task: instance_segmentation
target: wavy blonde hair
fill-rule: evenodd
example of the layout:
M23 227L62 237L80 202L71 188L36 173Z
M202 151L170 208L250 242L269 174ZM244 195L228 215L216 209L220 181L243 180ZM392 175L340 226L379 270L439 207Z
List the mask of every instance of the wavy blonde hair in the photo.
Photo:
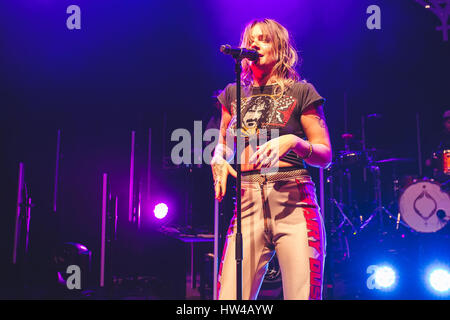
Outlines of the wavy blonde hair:
M277 85L276 93L282 95L286 89L296 82L302 80L296 69L296 67L299 61L299 57L295 48L294 47L287 29L273 19L264 19L260 20L256 19L247 24L241 36L241 42L240 46L243 48L249 48L251 44L251 31L254 26L259 25L261 28L264 34L268 35L270 40L273 44L274 52L277 62L272 70L272 76L275 76L275 80ZM248 87L253 86L253 74L248 60L244 59L242 62L242 68L241 79L244 85Z

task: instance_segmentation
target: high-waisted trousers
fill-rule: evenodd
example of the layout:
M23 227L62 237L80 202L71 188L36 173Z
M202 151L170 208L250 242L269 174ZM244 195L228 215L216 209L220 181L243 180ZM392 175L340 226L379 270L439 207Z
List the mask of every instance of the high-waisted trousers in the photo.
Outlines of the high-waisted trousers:
M241 191L241 228L243 241L242 280L242 296L244 300L257 299L258 294L270 261L276 253L281 272L284 299L291 300L322 299L326 240L323 220L315 193L315 186L309 175L305 175L303 170L293 170L293 171L242 176ZM236 265L235 254L236 214L231 221L228 231L220 265L218 284L218 299L225 300L236 300Z

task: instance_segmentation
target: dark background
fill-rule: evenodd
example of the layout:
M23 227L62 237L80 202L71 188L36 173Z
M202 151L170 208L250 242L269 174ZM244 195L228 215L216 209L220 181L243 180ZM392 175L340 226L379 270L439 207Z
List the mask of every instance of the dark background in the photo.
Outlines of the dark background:
M412 0L378 1L244 1L94 1L31 1L19 0L0 3L0 71L1 215L1 243L0 260L6 266L11 259L19 161L24 163L26 179L35 206L32 211L31 246L36 256L47 253L55 238L48 236L56 231L59 242L70 241L82 243L93 251L94 265L97 261L100 240L101 176L105 171L110 175L113 192L119 196L119 223L127 224L129 165L131 130L137 131L137 176L146 178L147 163L148 129L152 130L151 195L147 208L160 201L168 202L173 223L186 221L186 168L164 169L163 159L171 154L170 133L178 127L193 131L194 120L203 120L203 129L214 110L211 95L234 80L233 61L219 52L219 46L227 43L237 47L243 26L253 18L269 17L276 19L290 31L303 62L299 68L301 76L314 84L319 93L326 98L325 112L335 154L344 147L341 135L346 131L356 135L351 149L361 149L361 116L376 113L382 118L366 120L367 146L387 151L389 157L417 157L416 115L420 121L422 157L428 157L438 140L442 127L442 114L450 105L450 45L435 28L441 24L436 16ZM198 224L212 228L212 197L209 168L205 165L194 172L198 176L192 191L193 215ZM56 132L61 129L61 161L58 196L58 227L54 225L52 209L56 146ZM81 7L81 30L68 30L66 9L71 3ZM377 4L381 9L381 30L367 30L367 6ZM150 228L155 222L148 209L142 216L143 224ZM407 168L410 174L418 174L418 164L414 163Z

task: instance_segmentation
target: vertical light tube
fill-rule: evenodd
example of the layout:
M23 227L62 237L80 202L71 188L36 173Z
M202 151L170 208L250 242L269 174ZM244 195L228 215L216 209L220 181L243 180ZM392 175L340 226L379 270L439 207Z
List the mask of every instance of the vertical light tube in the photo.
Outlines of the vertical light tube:
M104 287L105 269L105 261L106 239L106 222L107 200L107 175L105 172L103 175L102 202L102 209L101 214L102 218L101 229L101 244L100 277L100 287Z
M25 253L28 254L29 244L29 237L30 227L31 211L32 201L30 196L27 200L27 204L26 213L27 211L26 220L26 230L25 249Z
M141 191L138 192L138 196L137 213L137 226L139 230L141 226L141 203L142 205L141 200Z
M147 184L146 193L147 203L149 202L150 198L150 194L151 176L151 150L152 132L150 127L148 136L149 141L148 142L148 151L147 170Z
M114 216L114 240L117 240L117 232L118 214L118 196L116 196L115 199Z
M135 131L132 131L131 136L131 145L130 166L130 174L129 195L128 217L129 222L133 221L132 220L133 210L133 191L134 183L134 170L135 150Z

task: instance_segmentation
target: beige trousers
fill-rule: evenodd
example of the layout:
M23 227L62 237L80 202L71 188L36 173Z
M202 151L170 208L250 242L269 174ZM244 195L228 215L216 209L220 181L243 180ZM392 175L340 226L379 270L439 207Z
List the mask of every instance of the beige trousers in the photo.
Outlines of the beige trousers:
M291 300L322 299L322 290L326 240L323 219L320 212L315 193L315 187L310 177L293 173L290 177L285 175L280 179L270 179L270 175L260 175L260 179L250 176L242 176L241 225L243 241L242 282L242 297L246 300L257 298L269 262L276 252L282 276L284 299ZM236 300L236 272L235 249L236 215L234 215L229 228L220 266L218 284L218 298L222 300Z

